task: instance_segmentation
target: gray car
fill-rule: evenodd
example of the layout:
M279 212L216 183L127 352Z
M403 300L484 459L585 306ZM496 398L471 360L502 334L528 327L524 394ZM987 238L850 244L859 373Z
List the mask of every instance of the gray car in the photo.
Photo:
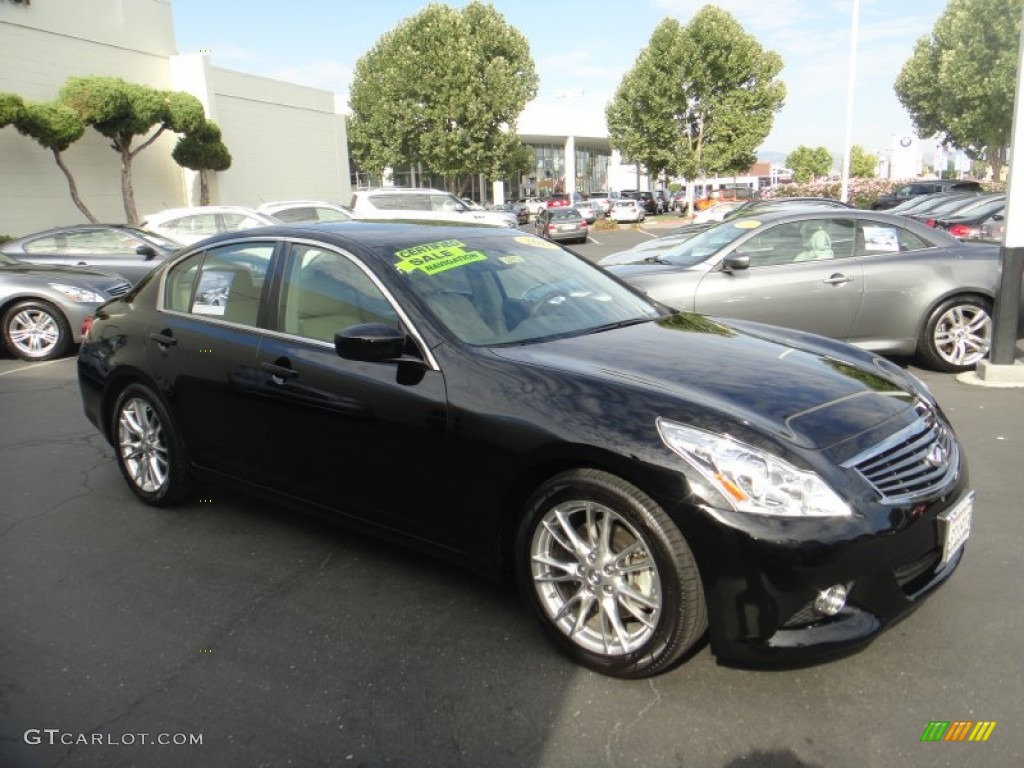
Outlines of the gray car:
M962 243L946 233L907 218L863 210L805 210L787 213L774 212L725 222L660 254L656 260L607 268L656 300L678 309L758 321L836 338L882 354L917 355L927 366L944 371L967 371L988 354L992 338L992 307L999 274L999 248L986 244Z
M35 265L20 262L7 255L0 254L0 319L3 345L10 353L24 360L37 361L59 357L81 339L83 322L101 304L112 298L128 294L132 284L118 275L91 269Z

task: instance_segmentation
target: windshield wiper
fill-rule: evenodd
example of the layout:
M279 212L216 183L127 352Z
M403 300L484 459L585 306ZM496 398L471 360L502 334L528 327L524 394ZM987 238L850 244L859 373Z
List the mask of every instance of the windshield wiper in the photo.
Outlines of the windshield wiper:
M655 318L648 318L635 318L607 324L586 329L587 333L598 333L653 321Z

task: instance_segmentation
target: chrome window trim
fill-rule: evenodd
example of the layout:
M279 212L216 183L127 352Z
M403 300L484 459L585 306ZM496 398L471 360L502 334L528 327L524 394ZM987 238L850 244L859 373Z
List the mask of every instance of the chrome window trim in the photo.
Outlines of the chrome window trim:
M414 324L391 292L361 260L341 246L307 238L282 236L260 237L254 235L216 242L213 247L218 248L243 243L273 243L275 252L279 244L301 244L332 251L346 258L362 271L380 291L399 317L422 354L425 362L431 370L440 371L440 366L419 330ZM334 350L334 345L328 342L256 326L251 326L222 320L214 316L199 315L166 308L165 304L166 294L165 285L169 273L176 265L200 252L209 251L208 247L199 247L191 250L170 262L161 275L158 291L157 312L203 320L212 324L256 331L269 336L292 339Z

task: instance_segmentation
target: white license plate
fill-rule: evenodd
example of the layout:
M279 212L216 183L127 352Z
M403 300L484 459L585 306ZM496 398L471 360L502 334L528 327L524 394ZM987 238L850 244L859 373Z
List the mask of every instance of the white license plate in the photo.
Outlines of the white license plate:
M971 527L973 508L974 492L972 491L954 507L940 514L937 518L943 542L943 553L940 565L944 565L953 558L969 537Z
M559 225L559 231L572 231L577 229L577 225L568 224L564 225Z

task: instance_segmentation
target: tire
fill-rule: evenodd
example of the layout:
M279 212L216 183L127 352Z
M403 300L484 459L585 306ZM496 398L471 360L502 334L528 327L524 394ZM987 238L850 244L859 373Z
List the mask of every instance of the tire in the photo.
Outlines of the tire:
M72 334L68 321L61 311L47 302L34 300L16 303L4 313L2 321L2 331L5 344L12 354L24 360L33 361L40 361L58 358L66 353L72 342Z
M598 672L622 679L642 678L664 671L695 645L707 628L707 614L703 588L694 557L679 529L650 497L623 479L598 470L582 469L563 473L542 484L527 503L516 541L516 572L521 593L557 647L575 661Z
M117 397L112 416L111 431L119 468L132 491L147 504L159 507L174 505L192 490L185 447L162 401L150 388L138 383L131 383Z
M993 327L991 303L986 299L976 296L959 296L945 301L933 310L925 326L925 330L918 344L918 355L923 363L936 370L947 372L961 372L974 369L979 361L988 356L992 341Z

